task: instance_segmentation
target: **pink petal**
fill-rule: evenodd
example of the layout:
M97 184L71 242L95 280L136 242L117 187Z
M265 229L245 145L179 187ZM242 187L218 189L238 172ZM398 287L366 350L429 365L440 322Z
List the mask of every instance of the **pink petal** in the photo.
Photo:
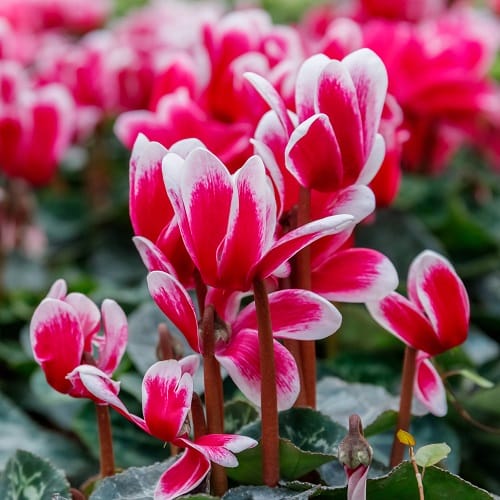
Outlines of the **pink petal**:
M254 447L259 443L253 439L245 436L225 434L210 434L199 437L194 443L189 443L189 446L199 450L202 453L211 461L225 467L236 467L238 464L237 458L232 454Z
M239 313L242 299L252 293L248 292L247 293L241 292L233 292L226 289L218 288L208 288L205 303L206 305L210 304L213 305L217 313L222 320L229 324L233 323Z
M353 216L342 214L325 218L309 223L289 232L277 241L257 266L256 272L260 277L264 278L270 275L275 270L303 248L317 240L326 236L340 232L353 224Z
M156 245L146 238L141 236L136 236L132 239L144 264L149 271L160 270L175 276L175 271L174 269L161 251Z
M343 175L343 165L339 145L328 117L324 114L315 114L302 123L294 130L286 147L285 156L287 168L302 186L320 191L335 191L341 186Z
M57 279L52 286L49 291L47 295L47 298L52 298L57 299L64 300L67 294L67 285L64 279Z
M147 278L148 288L153 299L162 311L182 333L193 350L200 353L198 330L198 326L195 309L190 296L180 282L172 276L162 271L152 271Z
M84 338L77 315L71 306L57 299L45 298L34 311L30 326L30 338L35 359L41 366L50 385L59 392L66 393L71 390L71 384L65 376L80 364L83 352Z
M429 321L414 304L404 297L394 291L381 300L366 303L368 310L373 318L383 327L405 343L414 348L425 352L432 355L442 352L440 344Z
M220 363L227 371L232 380L243 393L254 405L261 406L261 381L258 333L254 330L246 329L238 332L233 336L228 344L224 345L219 344L216 348L216 357ZM300 387L298 372L294 357L278 342L274 340L274 351L275 355L278 410L284 410L290 408L297 398Z
M189 492L201 483L210 470L210 462L204 455L194 448L187 448L180 458L162 474L156 487L154 494L154 500L172 500L181 496Z
M142 133L137 136L132 150L130 162L130 216L134 233L155 241L165 225L173 218L173 210L169 200L163 183L162 168L162 159L168 152L166 148L157 142L149 141Z
M185 357L177 361L180 365L182 374L187 373L193 377L199 368L200 366L200 356L196 354L185 356Z
M369 467L361 465L353 471L347 473L348 477L347 494L347 500L366 500L366 484L369 468Z
M427 315L436 332L441 348L441 352L461 344L465 341L468 332L470 308L466 289L450 263L443 257L432 251L428 250L421 253L413 262L408 273L409 289L409 296Z
M142 401L144 418L150 433L165 442L170 442L175 439L184 424L190 409L193 390L193 382L191 376L187 373L182 373L181 365L175 360L158 361L149 368L144 376L142 387Z
M434 366L428 358L422 353L418 353L417 358L417 368L414 389L415 395L424 406L433 414L439 417L446 416L447 410L446 391L442 379Z
M344 184L353 183L358 177L361 170L365 163L362 123L356 89L346 66L338 61L332 60L324 69L320 76L317 97L317 112L325 113L329 118L340 147L344 169Z
M188 155L181 176L176 172L171 172L168 167L170 155L164 158L164 177L168 190L169 182L176 183L172 178L171 173L178 175L181 199L174 202L171 195L172 202L179 217L179 224L185 245L192 258L207 284L216 284L218 272L216 257L218 247L225 237L227 228L233 191L233 182L227 169L216 156L206 150L196 149ZM169 194L176 195L169 189Z
M387 71L383 62L377 54L370 49L364 48L353 52L348 55L342 60L342 64L348 69L355 87L360 114L363 123L364 149L364 158L368 157L373 146L374 140L380 124L380 120L387 92L388 82L388 78Z
M277 115L284 129L288 136L292 133L294 127L288 113L285 103L274 87L264 78L256 73L246 72L244 76L253 86L267 103L270 107Z
M360 184L369 184L380 170L386 154L385 140L381 134L376 134L374 144L372 149L370 152L365 164L362 169L356 182Z
M77 316L80 323L80 327L85 339L85 343L84 348L85 352L92 352L92 345L91 343L95 334L99 331L100 327L101 314L95 303L82 293L75 292L67 295L64 301L73 307L74 311Z
M324 68L331 60L323 54L315 54L304 61L300 67L297 76L295 87L295 100L298 117L301 123L316 113L314 105L314 102L317 91L319 77Z
M306 290L294 289L276 291L268 295L273 335L278 338L289 338L303 340L315 340L327 337L336 331L340 326L342 318L338 310L329 302L315 293ZM257 318L255 310L255 303L252 302L241 311L236 320L232 325L233 333L243 329L257 329Z
M380 299L396 289L398 282L397 272L390 260L379 252L371 249L357 248L350 248L336 253L319 267L314 269L312 276L312 289L330 301L349 302L366 302Z
M249 273L270 245L274 236L276 223L276 206L273 192L265 172L264 166L260 157L252 156L234 176L236 190L234 194L228 223L227 232L217 256L219 263L219 275L224 287L237 290L247 290L252 285L248 281Z
M126 349L128 338L128 327L126 315L118 304L114 301L110 299L105 299L101 306L104 329L104 337L99 338L99 351L97 365L102 371L110 375L114 372L121 360Z

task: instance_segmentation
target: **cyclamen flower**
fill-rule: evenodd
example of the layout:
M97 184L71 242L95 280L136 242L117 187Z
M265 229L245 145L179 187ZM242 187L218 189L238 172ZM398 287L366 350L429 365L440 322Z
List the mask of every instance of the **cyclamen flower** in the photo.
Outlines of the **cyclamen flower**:
M255 304L251 303L238 313L242 293L225 294L222 290L211 289L207 296L206 305L213 304L220 318L225 324L216 331L215 357L226 370L238 387L251 402L260 406L261 382L258 331ZM309 291L291 289L269 293L269 306L274 338L283 338L309 340L321 339L333 333L340 327L341 317L337 309L326 300ZM203 347L200 342L197 319L194 306L188 293L174 277L162 271L154 271L148 275L148 287L153 298L159 307L165 314L181 331L192 348L197 352L202 353ZM290 352L276 340L274 340L278 408L282 410L290 408L296 400L299 390L299 378L295 361Z
M367 308L374 319L392 334L409 346L420 351L417 361L416 394L423 403L434 413L442 416L446 411L446 403L444 387L435 369L429 362L428 358L442 353L463 343L467 338L470 310L469 301L465 287L448 260L433 251L425 250L411 264L408 275L408 299L395 292L389 294L383 299L367 303Z
M194 440L189 439L186 424L193 394L193 385L192 376L198 365L197 356L190 356L180 361L170 360L157 362L147 370L142 383L142 405L144 418L131 414L115 393L109 389L108 376L92 366L81 366L71 374L71 378L78 379L99 402L108 404L147 433L161 440L186 449L180 458L162 474L154 492L154 500L170 500L187 493L200 484L211 469L210 461L226 467L236 467L238 463L234 454L257 445L256 441L246 436L223 434L211 434L202 436Z
M206 149L196 148L187 155L185 159L173 153L167 154L163 160L163 173L166 189L176 215L180 232L185 246L206 285L231 290L248 291L255 277L264 279L276 271L301 249L320 238L344 230L353 223L353 216L344 214L327 217L307 224L276 240L277 220L277 208L274 193L263 163L259 157L253 156L232 176L223 163Z
M92 363L110 377L117 367L125 351L128 334L127 320L123 311L115 301L108 299L104 300L100 311L90 299L81 293L67 293L66 281L60 279L53 284L47 296L34 311L30 326L30 338L34 356L44 372L48 383L56 390L74 397L92 398L91 394L77 381L68 379L68 375L76 368L83 364ZM104 333L99 334L102 318ZM113 390L118 391L115 383ZM92 356L97 351L96 358Z

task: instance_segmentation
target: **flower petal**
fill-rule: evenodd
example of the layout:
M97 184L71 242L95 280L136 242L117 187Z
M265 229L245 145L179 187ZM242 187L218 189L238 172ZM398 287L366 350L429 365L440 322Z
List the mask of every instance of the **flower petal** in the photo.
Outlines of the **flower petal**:
M342 318L338 310L329 302L315 293L306 290L296 289L287 289L268 294L273 336L279 338L287 338L303 340L315 340L327 337L333 333L340 327ZM245 328L257 330L257 319L254 301L241 311L231 328L236 332Z
M68 393L71 389L71 382L66 379L66 375L80 364L83 352L84 339L79 320L73 308L61 300L46 297L34 311L30 326L30 338L35 359L41 366L50 385L59 392Z
M204 454L193 448L187 448L180 458L162 474L156 487L154 494L154 500L172 500L181 496L189 492L201 483L208 473L211 467L209 461Z
M428 250L421 253L413 262L408 273L409 291L410 298L425 312L434 328L441 346L441 352L461 344L465 341L468 332L470 308L468 296L465 287L450 263L442 256L432 251Z
M340 232L353 224L354 219L351 215L341 214L320 219L304 225L296 229L289 232L274 244L258 265L256 272L263 278L267 277L275 270L303 248L317 240L323 237Z
M191 406L193 387L192 377L187 373L182 373L181 365L175 360L167 360L155 363L145 373L142 386L142 401L144 418L150 433L165 442L171 442L176 438L186 419Z
M447 411L446 391L441 378L436 369L426 355L419 352L417 356L417 365L415 383L414 387L415 395L430 412L435 415L441 417L446 415Z
M100 327L101 315L99 309L94 302L85 295L77 292L74 292L67 295L64 301L68 304L73 307L74 312L77 316L80 323L80 327L85 339L84 351L92 353L92 341L95 334L99 331Z
M234 334L229 344L217 346L215 355L221 365L225 368L235 384L251 402L260 407L261 401L261 382L259 348L258 334L255 330L245 329ZM278 342L274 340L274 352L275 356L278 409L283 410L290 408L298 396L300 385L297 367L294 359L287 349Z
M164 187L162 172L162 159L168 153L167 149L158 142L150 141L142 133L137 136L132 150L130 162L130 188L129 192L130 198L130 215L132 226L136 235L144 236L154 242L164 227L173 217L173 210Z
M343 165L339 145L328 117L324 114L315 114L303 122L294 130L286 147L285 156L287 168L302 186L321 191L335 191L341 186L343 175Z
M361 248L351 248L339 251L312 272L312 290L329 300L343 302L366 302L380 299L396 289L398 282L398 275L394 266L386 256L376 250Z
M352 471L346 472L348 477L347 494L347 500L366 500L366 484L368 475L369 467L361 465ZM346 466L343 467L346 469Z
M161 251L156 245L146 238L141 236L134 236L132 239L144 264L149 271L160 270L175 276L175 271L174 269Z
M372 317L383 327L405 343L414 348L425 352L432 355L442 352L441 346L430 323L418 308L414 304L404 297L394 291L379 301L367 302L366 305Z
M52 298L62 300L66 297L67 293L67 285L65 280L63 279L59 279L54 282L54 283L50 289L46 297L48 298Z
M147 278L148 288L153 299L158 306L162 311L182 333L193 350L200 353L199 343L198 326L194 306L188 294L185 289L176 278L162 271L152 271Z
M99 349L97 365L102 371L110 375L114 372L121 360L127 346L128 334L128 327L126 315L118 304L113 300L109 299L105 299L101 306L104 329L104 337L99 337Z
M276 220L276 205L273 191L266 175L264 166L260 157L252 156L234 176L236 187L231 208L226 235L217 256L219 271L220 283L224 283L224 287L236 290L245 290L249 288L248 277L250 271L261 258L263 254L271 244L275 232Z

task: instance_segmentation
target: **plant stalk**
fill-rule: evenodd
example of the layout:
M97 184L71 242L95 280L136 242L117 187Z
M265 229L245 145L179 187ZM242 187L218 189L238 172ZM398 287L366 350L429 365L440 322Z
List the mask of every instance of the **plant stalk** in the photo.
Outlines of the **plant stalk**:
M402 375L400 401L398 417L394 437L391 453L390 466L394 467L403 461L404 455L405 445L399 441L396 435L397 431L401 429L408 432L411 418L411 406L413 397L414 383L416 368L416 364L417 350L411 347L406 346L405 350Z
M224 430L223 402L222 381L219 364L214 355L215 343L215 311L213 305L207 305L204 309L201 325L201 331L203 350L204 372L205 401L207 417L207 430L209 434L222 434ZM213 493L217 496L221 496L228 490L228 485L227 476L223 467L212 464L211 485Z
M96 413L100 451L100 476L105 477L114 475L115 471L114 455L113 450L112 436L110 415L108 406L96 404Z
M256 276L253 283L255 304L258 322L258 332L260 352L261 390L262 445L262 474L264 483L271 487L276 486L279 479L279 431L277 397L276 374L272 328L268 297L264 281Z

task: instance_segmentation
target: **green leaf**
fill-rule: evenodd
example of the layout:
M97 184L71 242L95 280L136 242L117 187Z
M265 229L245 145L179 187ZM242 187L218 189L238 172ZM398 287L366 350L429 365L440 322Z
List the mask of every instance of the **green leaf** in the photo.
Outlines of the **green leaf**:
M436 464L443 460L448 456L452 449L445 443L435 443L420 447L415 454L415 459L418 465L422 467L428 467Z
M256 408L245 400L234 400L224 405L224 429L226 433L237 433L243 426L255 421L258 417L258 412Z
M456 374L461 376L473 382L478 386L485 389L489 389L493 388L495 384L487 379L472 371L467 369L461 369L456 372Z
M345 428L333 422L329 418L314 410L305 408L294 408L280 413L279 418L280 448L280 474L282 478L289 480L297 479L336 457L336 447L346 434ZM262 456L262 449L260 445L255 448L243 452L238 455L239 467L232 469L227 469L228 476L243 483L262 484L261 472ZM261 421L242 427L239 433L259 440L261 434Z
M311 497L311 495L318 487L312 489L307 491L302 494L298 494L296 490L280 487L272 488L265 486L240 486L229 490L222 498L222 500L280 500L284 498L293 497L294 500L306 500Z
M70 498L70 494L69 490L70 486L62 471L53 466L50 462L24 450L18 450L8 461L0 479L0 498L7 500L51 500L54 495L58 494L62 497Z
M145 467L131 467L122 473L101 480L91 495L89 500L151 500L158 481L162 473L173 463L174 459L169 460Z
M89 474L90 462L83 449L72 440L53 431L48 430L33 421L5 396L0 393L0 443L0 469L4 466L11 454L17 449L22 449L51 460L56 466L65 470L68 476L83 478Z

